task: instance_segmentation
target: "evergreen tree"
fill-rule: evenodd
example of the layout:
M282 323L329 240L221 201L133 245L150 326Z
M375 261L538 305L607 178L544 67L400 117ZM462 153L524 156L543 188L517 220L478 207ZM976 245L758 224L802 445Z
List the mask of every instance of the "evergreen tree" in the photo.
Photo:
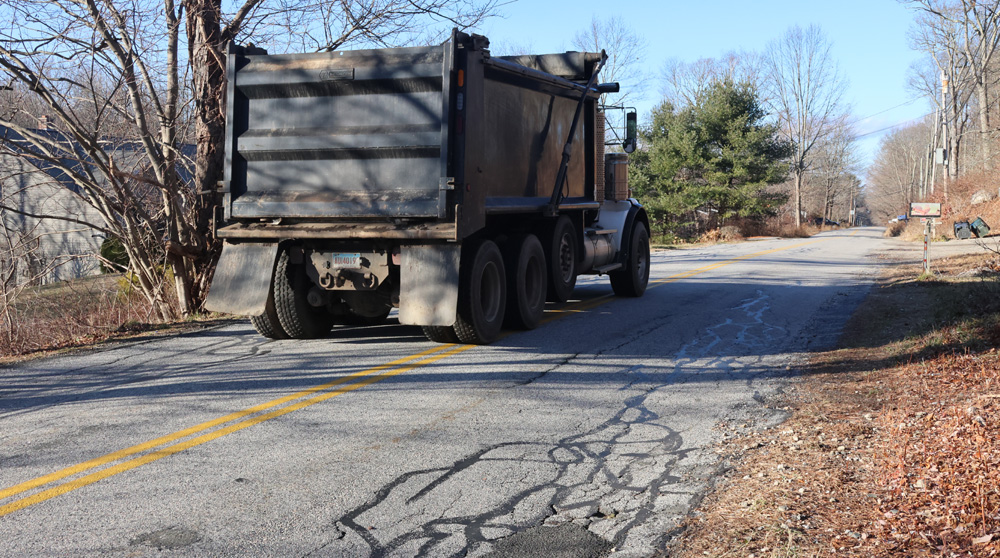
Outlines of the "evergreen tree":
M643 149L633 154L631 167L632 185L637 195L647 206L662 233L703 222L710 227L721 225L734 218L761 218L772 215L785 203L787 196L768 191L770 186L784 181L788 175L788 162L793 146L780 138L777 125L766 123L767 114L761 106L755 87L748 83L736 83L728 79L712 82L691 104L678 109L666 101L654 109L652 123L640 132Z

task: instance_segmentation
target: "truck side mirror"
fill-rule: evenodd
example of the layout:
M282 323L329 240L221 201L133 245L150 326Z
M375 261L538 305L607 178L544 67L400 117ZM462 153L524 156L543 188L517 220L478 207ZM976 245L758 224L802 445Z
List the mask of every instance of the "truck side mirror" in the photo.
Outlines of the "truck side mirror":
M626 137L622 147L626 153L631 153L636 149L637 143L637 113L634 111L626 113Z

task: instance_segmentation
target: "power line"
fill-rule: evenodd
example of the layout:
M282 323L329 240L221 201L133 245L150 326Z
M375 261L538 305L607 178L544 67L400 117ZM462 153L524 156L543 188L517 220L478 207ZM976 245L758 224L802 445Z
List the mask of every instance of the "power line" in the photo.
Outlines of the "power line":
M887 131L908 124L913 123L917 121L927 117L935 113L927 113L919 117L906 120L886 127L881 129L854 136L854 139L857 139Z
M891 107L870 115L862 118L857 121L862 122L869 119L874 117L896 109L905 106L909 105L917 101L926 98L922 96L913 98L898 105Z

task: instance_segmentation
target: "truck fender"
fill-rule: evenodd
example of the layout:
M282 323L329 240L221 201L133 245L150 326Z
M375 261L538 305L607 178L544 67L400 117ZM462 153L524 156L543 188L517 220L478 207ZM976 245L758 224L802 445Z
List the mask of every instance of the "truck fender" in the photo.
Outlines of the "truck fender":
M632 197L628 201L631 205L627 215L622 229L621 244L615 261L624 265L628 262L629 252L631 245L631 238L634 225L637 220L645 225L648 231L650 231L649 219L645 210L639 202Z
M272 288L274 268L279 250L278 242L259 243L255 242L235 243L225 242L211 284L205 304L205 310L248 316L257 316L264 312Z
M456 243L436 245L405 245L401 248L399 318L400 324L427 326L451 326L455 323L458 309L459 271L461 252L461 245Z

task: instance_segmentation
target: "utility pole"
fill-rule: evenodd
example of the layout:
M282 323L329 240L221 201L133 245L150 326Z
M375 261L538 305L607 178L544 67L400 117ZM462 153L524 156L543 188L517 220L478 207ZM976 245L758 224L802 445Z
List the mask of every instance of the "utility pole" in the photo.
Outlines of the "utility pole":
M934 127L931 137L931 150L930 154L931 162L931 166L929 180L929 193L933 194L935 190L935 185L937 169L937 157L936 155L938 147L939 131L939 127L942 123L942 111L939 107L935 114Z
M850 195L848 221L848 227L852 227L855 225L856 209L856 191L860 188L860 184L861 183L857 182L851 186L850 191Z
M949 160L952 156L951 150L948 141L949 112L947 102L947 97L949 82L946 73L942 69L941 73L942 91L941 89L942 98L942 145L945 151L944 162L944 172L942 173L943 189L945 200L947 200L950 167Z
M919 182L919 194L922 200L926 196L928 183L927 180L927 173L930 162L929 163L932 153L930 145L925 155L920 161L919 166L920 177Z

